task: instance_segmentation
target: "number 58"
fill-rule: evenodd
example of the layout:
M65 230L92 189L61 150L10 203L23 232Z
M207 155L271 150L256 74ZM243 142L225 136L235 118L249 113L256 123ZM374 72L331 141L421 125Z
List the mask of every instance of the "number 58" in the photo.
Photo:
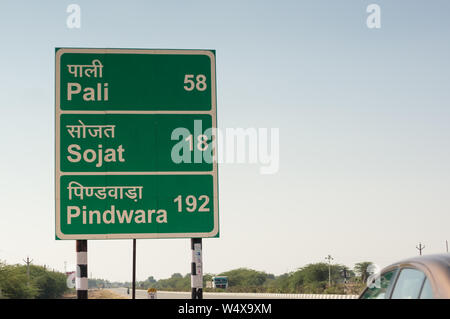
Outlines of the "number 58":
M195 89L199 91L205 91L207 87L206 80L206 76L202 74L200 74L195 77L195 82L194 79L194 75L192 74L186 74L184 80L184 89L187 91L191 91Z

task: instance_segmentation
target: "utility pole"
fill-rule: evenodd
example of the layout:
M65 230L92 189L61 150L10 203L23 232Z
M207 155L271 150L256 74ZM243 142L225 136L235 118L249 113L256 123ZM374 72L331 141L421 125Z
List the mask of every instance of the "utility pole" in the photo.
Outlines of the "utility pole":
M422 254L422 250L425 249L425 246L423 245L419 242L419 244L417 247L416 245L416 249L420 250L419 251L419 252L420 257Z
M335 259L330 255L329 255L325 258L328 262L329 266L329 285L331 288L331 261Z
M24 260L22 260L26 263L27 267L27 285L29 285L30 281L30 264L31 264L33 260L30 260L28 256L27 257L26 261Z

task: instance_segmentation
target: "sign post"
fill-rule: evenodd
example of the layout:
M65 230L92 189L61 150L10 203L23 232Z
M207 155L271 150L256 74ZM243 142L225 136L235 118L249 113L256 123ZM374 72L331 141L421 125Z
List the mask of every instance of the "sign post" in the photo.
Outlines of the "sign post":
M98 239L182 238L206 238L219 236L218 189L215 130L217 126L216 111L215 51L206 50L89 49L67 48L57 48L56 53L55 145L56 153L55 177L56 193L56 238L61 239L83 240Z
M192 299L203 299L203 270L202 263L203 265L202 258L202 238L192 238L191 241L192 258L191 267L191 295Z
M132 273L132 299L136 299L136 239L133 239L133 252Z
M88 299L88 271L87 266L88 268L87 259L87 240L76 240L76 258L77 262L76 277L76 283L77 299Z

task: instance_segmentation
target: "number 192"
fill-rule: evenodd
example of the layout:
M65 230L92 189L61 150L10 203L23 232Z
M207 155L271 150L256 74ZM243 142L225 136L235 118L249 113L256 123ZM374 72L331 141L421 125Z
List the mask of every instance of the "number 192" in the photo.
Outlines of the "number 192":
M182 212L184 207L187 212L196 212L194 211L203 212L209 212L210 208L206 206L209 204L209 197L206 195L202 195L198 197L198 199L193 195L189 195L184 198L184 202L181 194L174 199L175 204L176 202L177 204L178 212Z

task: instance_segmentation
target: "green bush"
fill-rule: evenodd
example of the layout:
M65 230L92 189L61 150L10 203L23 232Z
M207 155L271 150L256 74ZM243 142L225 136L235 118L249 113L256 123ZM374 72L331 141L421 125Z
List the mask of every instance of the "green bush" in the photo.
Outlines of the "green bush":
M23 271L22 266L16 265L8 265L2 264L0 267L0 289L4 297L12 299L30 299L35 298L38 294L38 290L32 283L28 284L26 271L27 270Z
M62 273L50 271L46 270L44 267L31 265L29 270L30 272L30 279L27 275L27 267L22 265L7 265L1 262L0 267L0 284L1 298L22 299L31 299L35 298L44 299L60 298L68 289L66 282L66 276Z
M309 264L293 272L283 274L276 276L267 273L246 268L239 268L218 274L218 276L228 276L228 289L206 288L206 282L210 282L215 275L210 273L205 274L203 279L205 292L240 292L285 293L322 294L358 294L364 285L359 283L356 273L360 272L361 265L357 264L354 272L344 265L336 264L330 265L324 262ZM190 274L183 276L178 273L174 273L170 278L157 280L152 276L136 285L142 289L155 288L159 290L180 291L190 291ZM347 284L344 284L344 269L345 271ZM331 286L329 282L329 276L331 272Z

